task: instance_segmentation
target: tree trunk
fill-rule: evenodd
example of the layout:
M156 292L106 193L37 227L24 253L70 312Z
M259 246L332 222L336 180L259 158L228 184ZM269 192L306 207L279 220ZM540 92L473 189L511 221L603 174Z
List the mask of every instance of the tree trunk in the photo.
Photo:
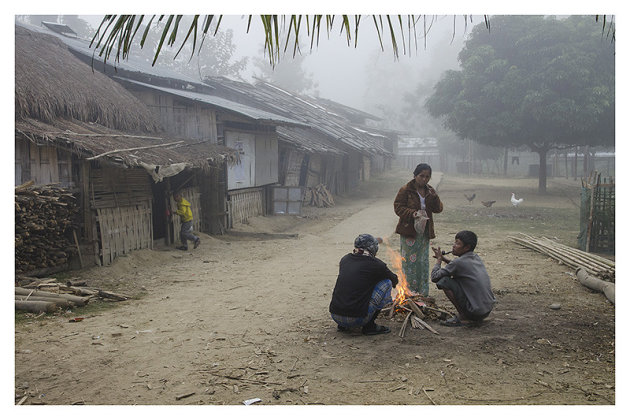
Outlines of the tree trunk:
M578 156L578 146L575 146L574 159L572 167L573 177L574 180L577 180L577 174Z
M505 147L504 155L503 170L503 176L507 176L508 162L508 154L509 148L507 147Z
M590 149L588 145L584 147L584 151L583 156L584 154L583 163L583 175L585 179L588 176L589 172L589 165Z
M545 194L546 192L547 168L546 164L547 148L541 148L535 151L539 154L539 181L538 190L539 194Z

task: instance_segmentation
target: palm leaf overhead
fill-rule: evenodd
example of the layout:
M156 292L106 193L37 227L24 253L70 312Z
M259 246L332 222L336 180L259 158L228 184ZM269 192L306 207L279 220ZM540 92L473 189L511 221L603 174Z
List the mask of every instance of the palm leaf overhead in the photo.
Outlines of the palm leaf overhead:
M357 46L361 15L342 15L338 18L333 15L259 15L265 38L264 49L272 66L279 62L281 51L286 52L292 44L294 56L299 51L299 36L305 32L310 41L310 49L319 44L321 31L325 31L327 36L338 27L340 34L345 34L347 44ZM113 52L116 63L127 58L139 28L145 19L145 15L105 15L92 40L98 55L106 61L110 59ZM403 55L411 52L412 42L417 49L417 38L416 27L422 18L423 32L425 39L435 17L407 15L373 15L372 19L376 30L381 49L384 50L383 39L389 35L395 57L399 57L401 46ZM204 17L203 24L199 26L199 15L194 15L191 24L179 49L178 54L187 42L192 42L192 51L199 51L214 21L215 25L214 35L218 31L222 16L208 15ZM161 38L155 52L153 64L157 61L164 44L173 46L177 40L179 25L183 15L158 15L157 22L164 22ZM147 37L148 29L157 16L153 15L142 35L140 42L141 49ZM254 16L249 15L247 29L248 33ZM489 23L487 15L484 20L489 29ZM464 16L467 23L470 16Z
M310 40L311 49L319 43L321 30L325 30L328 37L335 28L337 19L332 15L258 15L264 29L265 39L264 48L272 67L279 61L281 50L287 51L293 38L293 56L299 51L299 36L305 31ZM115 62L128 57L134 39L141 24L144 20L144 15L105 15L92 41L100 57L107 61L115 50ZM426 38L435 20L435 16L419 15L371 15L381 49L384 50L383 39L387 33L391 40L392 49L396 59L400 55L399 44L405 54L410 54L413 45L417 50L417 26L422 20L422 33L426 48ZM192 51L199 51L214 21L215 25L213 36L217 33L223 16L206 15L200 28L199 23L199 15L194 15L192 22L177 53L177 55L188 41L192 42ZM172 47L177 40L179 25L183 15L159 15L158 22L165 20L165 26L154 56L153 65L156 62L165 41ZM354 40L354 46L357 47L361 15L340 15L339 32L345 34L348 45ZM615 31L614 16L596 15L595 20L602 23L602 35L615 41ZM140 41L141 48L143 47L150 27L156 16L152 15ZM472 15L462 15L465 25L472 21ZM490 30L489 15L484 15L485 27ZM251 26L253 15L248 16L247 33ZM455 15L453 25L453 37L455 34ZM201 41L198 46L199 32L201 32ZM287 39L282 39L285 30Z

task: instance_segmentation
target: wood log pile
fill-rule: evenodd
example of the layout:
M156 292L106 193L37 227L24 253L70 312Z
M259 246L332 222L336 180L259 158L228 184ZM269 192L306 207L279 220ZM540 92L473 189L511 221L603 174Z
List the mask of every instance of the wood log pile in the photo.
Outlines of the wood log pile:
M575 270L581 268L589 275L605 280L615 282L615 262L591 253L586 252L553 241L547 238L538 238L522 233L518 237L514 236L507 237L514 242L526 247L547 255L561 263Z
M332 194L328 190L324 184L320 184L315 187L310 187L305 189L303 202L307 203L309 205L322 208L323 207L334 207L334 200Z
M18 275L16 279L15 294L15 309L33 313L54 312L60 309L70 309L84 306L94 299L104 300L123 301L130 298L120 294L102 290L97 288L86 287L84 282L79 284L71 282L63 283L58 282L55 278L45 278L41 279L32 277Z
M436 330L429 325L425 320L436 320L454 316L452 313L437 306L434 298L417 295L418 296L407 296L403 299L396 299L392 305L383 309L380 315L393 319L398 319L402 320L402 325L399 333L399 337L404 338L410 327L416 329L425 329L434 334L439 334Z
M17 273L29 273L38 270L61 267L67 264L69 258L77 253L78 244L74 241L73 232L78 226L79 209L76 198L66 189L54 185L40 186L32 186L34 182L30 181L15 188L15 268Z

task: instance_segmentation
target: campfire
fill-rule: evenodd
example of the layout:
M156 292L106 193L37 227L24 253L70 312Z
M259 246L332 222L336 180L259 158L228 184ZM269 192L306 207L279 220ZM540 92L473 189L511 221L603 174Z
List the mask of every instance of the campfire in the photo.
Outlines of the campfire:
M404 337L410 324L412 328L419 329L426 329L435 334L440 334L428 324L424 319L445 319L454 315L452 313L437 306L434 298L422 296L410 290L402 266L404 258L397 252L391 248L387 240L383 239L391 262L392 269L397 275L399 280L395 290L395 294L392 298L393 302L391 306L383 308L381 315L391 319L402 321L402 326L398 336Z

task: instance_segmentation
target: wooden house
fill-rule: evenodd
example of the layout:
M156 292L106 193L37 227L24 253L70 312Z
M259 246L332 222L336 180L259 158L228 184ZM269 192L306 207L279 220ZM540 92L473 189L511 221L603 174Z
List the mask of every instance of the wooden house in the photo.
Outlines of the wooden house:
M355 187L363 180L367 179L372 171L370 163L382 157L392 160L393 152L364 131L356 129L351 121L339 113L335 112L315 98L292 93L266 82L260 81L254 85L222 78L206 79L206 83L215 89L215 95L237 102L258 108L302 122L309 127L278 127L279 138L281 142L279 162L279 180L282 185L298 185L306 188L323 183L332 194L341 194ZM386 165L376 165L381 168ZM364 117L370 115L363 113Z
M303 123L283 116L235 102L214 95L214 88L199 81L165 68L154 67L139 58L130 57L114 65L102 61L99 57L94 57L94 52L86 41L56 34L79 58L120 83L149 108L167 133L174 136L228 146L238 151L239 159L233 164L213 173L197 184L198 188L191 194L199 195L202 202L204 221L210 233L220 233L234 224L244 222L250 217L266 214L270 185L278 184L278 135L276 131L277 126L306 127ZM217 224L216 217L222 215L227 218L225 225ZM213 186L205 191L205 186Z
M171 191L176 188L191 188L183 194L196 205L194 211L202 216L206 211L202 201L194 196L202 178L214 172L223 172L226 162L238 162L238 156L234 150L202 140L172 136L164 131L152 111L121 85L76 58L58 38L16 25L15 77L15 185L31 180L38 184L58 184L67 188L78 198L81 208L81 220L78 235L84 263L110 264L116 256L138 249L152 248L157 239L171 245L176 239L177 219L173 224L166 216L166 210L170 205ZM208 231L208 218L200 217L195 228L199 231ZM224 214L215 219L219 225L226 218Z

